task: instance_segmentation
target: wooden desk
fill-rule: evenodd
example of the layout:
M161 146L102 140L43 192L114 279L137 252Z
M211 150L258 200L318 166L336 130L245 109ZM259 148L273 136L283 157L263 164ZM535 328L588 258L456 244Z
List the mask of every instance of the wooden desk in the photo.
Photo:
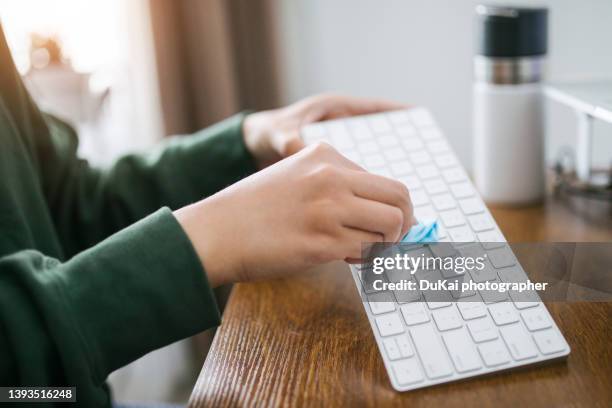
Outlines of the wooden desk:
M612 331L611 327L612 303L554 303L547 306L573 350L569 358L562 362L432 387L405 393L397 393L391 387L355 286L346 266L338 264L299 278L252 284L236 285L227 305L223 319L190 400L191 407L232 406L337 406L348 407L371 406L449 407L608 407L612 398ZM578 200L562 202L550 200L545 205L520 209L493 209L494 215L509 241L612 241L612 213L609 205Z

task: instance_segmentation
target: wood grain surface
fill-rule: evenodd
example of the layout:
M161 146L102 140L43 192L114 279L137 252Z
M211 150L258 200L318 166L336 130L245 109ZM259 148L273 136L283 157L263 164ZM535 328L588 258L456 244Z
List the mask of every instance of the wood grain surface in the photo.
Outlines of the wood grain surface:
M354 283L346 265L336 264L293 279L236 285L228 303L223 319L190 400L190 407L244 406L349 407L374 406L450 407L607 407L612 400L611 303L557 302L548 304L548 308L573 350L568 359L537 367L530 366L519 371L507 372L401 393L392 389ZM509 241L612 241L612 213L609 205L595 202L551 200L540 206L516 209L495 208L492 212Z

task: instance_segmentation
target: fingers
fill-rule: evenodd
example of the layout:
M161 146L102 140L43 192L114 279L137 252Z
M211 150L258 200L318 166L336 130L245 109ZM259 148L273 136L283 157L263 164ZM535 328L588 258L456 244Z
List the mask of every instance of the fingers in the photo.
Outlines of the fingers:
M298 129L295 129L291 131L277 131L272 133L271 138L271 143L274 150L279 153L282 158L290 156L304 148L305 144L301 138Z
M359 198L353 198L346 207L346 211L341 215L340 221L344 227L360 230L372 234L379 234L383 238L385 242L397 242L401 237L404 216L401 210L397 207L376 201Z
M383 99L365 98L331 94L322 94L305 99L296 104L296 110L302 112L302 117L299 125L304 125L322 120L332 119L350 116L361 115L393 110L408 109L409 105L393 101Z
M407 233L411 226L415 224L415 220L413 216L413 209L408 190L405 185L397 181L384 177L368 173L363 173L351 172L347 176L349 187L356 196L369 200L380 202L398 208L401 212L402 216L400 234L400 238Z
M314 159L318 162L324 162L350 170L360 172L366 172L365 169L347 158L341 154L333 147L329 144L324 142L318 142L309 146L310 151Z
M369 114L393 110L407 109L410 106L397 102L383 99L363 98L353 97L338 95L327 96L327 98L323 104L323 108L319 110L318 115L325 119L332 119L350 116Z
M382 242L384 241L383 235L348 227L344 228L344 233L341 239L343 244L343 252L344 260L349 263L359 263L363 258L363 252L367 244Z
M409 106L393 101L381 99L360 98L348 97L341 97L344 99L344 103L351 115L358 115L381 112L393 110L405 109Z

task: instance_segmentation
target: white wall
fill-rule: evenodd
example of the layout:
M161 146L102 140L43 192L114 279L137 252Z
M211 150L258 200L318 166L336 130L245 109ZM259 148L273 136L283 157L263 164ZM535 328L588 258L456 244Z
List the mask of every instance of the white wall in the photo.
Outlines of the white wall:
M334 0L281 1L279 19L284 75L284 102L287 103L316 92L334 91L367 96L380 96L427 106L431 109L467 167L471 169L471 98L474 8L479 2L472 0ZM550 52L549 77L554 80L593 75L612 77L612 0L552 0L538 3L550 6ZM549 118L548 157L552 157L561 145L574 144L575 118L570 110L556 104L549 104ZM596 127L595 160L608 165L612 160L612 126L602 125Z

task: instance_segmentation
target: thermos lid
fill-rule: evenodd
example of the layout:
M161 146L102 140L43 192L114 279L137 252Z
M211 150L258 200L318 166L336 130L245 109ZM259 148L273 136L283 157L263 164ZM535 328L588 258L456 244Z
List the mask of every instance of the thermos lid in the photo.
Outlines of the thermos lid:
M547 8L510 7L504 6L480 5L476 7L477 19L477 41L476 54L490 57L522 57L543 55L547 54L547 18L548 12Z

